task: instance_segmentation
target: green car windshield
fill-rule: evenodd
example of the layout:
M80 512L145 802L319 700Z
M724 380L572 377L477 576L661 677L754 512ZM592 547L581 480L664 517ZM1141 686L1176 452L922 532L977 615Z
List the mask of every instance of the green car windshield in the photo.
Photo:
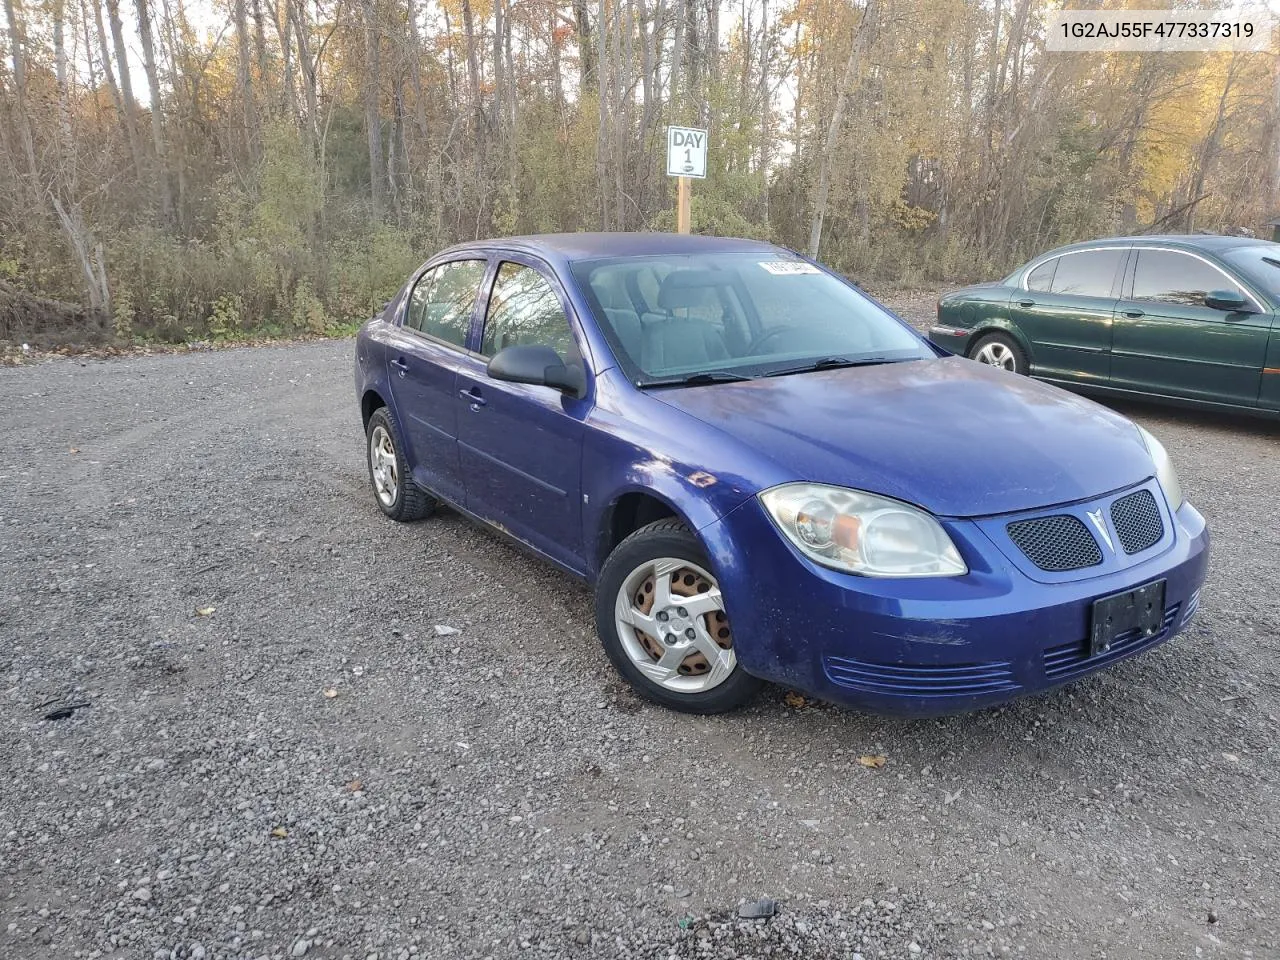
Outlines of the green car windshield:
M702 375L708 381L801 372L815 368L923 359L935 356L916 336L882 308L840 280L804 260L766 252L632 257L576 262L571 270L628 376L642 385L685 381Z

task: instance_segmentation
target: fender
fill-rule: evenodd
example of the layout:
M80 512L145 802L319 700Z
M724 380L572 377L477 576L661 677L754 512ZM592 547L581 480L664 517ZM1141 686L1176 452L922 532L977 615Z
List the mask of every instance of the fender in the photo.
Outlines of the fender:
M994 332L1003 332L1014 338L1018 343L1033 370L1035 363L1034 349L1030 341L1017 325L1006 317L989 317L983 319L980 326L974 328L969 336L968 346L972 347L981 337Z
M740 463L734 453L738 442L727 439L720 431L650 396L631 394L627 403L618 403L620 372L615 368L597 375L597 405L590 416L584 440L582 471L584 552L590 579L594 580L609 553L613 512L618 502L627 494L640 493L660 501L696 531L707 527L765 487L796 478L792 472L761 457L759 451L745 450ZM720 467L714 474L706 469L708 451L715 449Z
M385 404L393 409L398 416L399 412L394 410L394 402L387 374L384 332L388 326L380 317L375 317L364 324L356 340L355 373L354 379L357 398L361 405L362 414L366 413L364 406L365 395L371 391L377 393Z

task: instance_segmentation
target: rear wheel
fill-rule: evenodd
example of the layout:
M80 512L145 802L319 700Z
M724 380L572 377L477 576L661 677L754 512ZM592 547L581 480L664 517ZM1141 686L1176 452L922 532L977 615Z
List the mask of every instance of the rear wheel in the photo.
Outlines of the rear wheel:
M702 546L684 524L671 518L649 524L629 536L613 551L601 571L596 594L597 629L609 659L640 695L670 708L689 713L708 714L729 711L751 699L762 682L744 671L737 660L733 636L718 584Z
M969 356L978 362L994 366L1026 376L1029 366L1025 353L1015 339L1006 333L991 333L980 338L971 349Z
M379 508L391 519L404 522L422 519L432 513L436 504L435 500L413 482L404 454L398 422L388 408L382 406L372 414L366 428L367 461L371 485Z

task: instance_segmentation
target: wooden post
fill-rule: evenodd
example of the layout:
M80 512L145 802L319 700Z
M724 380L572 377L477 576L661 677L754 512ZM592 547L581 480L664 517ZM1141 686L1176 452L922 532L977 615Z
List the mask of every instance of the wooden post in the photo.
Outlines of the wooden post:
M681 234L689 234L691 230L691 189L690 178L685 176L678 176L677 205L677 232Z

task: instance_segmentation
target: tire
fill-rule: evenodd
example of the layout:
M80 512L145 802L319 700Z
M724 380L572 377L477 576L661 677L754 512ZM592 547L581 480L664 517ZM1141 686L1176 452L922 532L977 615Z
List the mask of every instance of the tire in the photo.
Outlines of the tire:
M595 605L598 634L610 661L640 696L674 710L694 714L715 714L735 709L750 700L762 686L762 681L744 671L733 650L733 639L710 562L700 542L680 520L666 518L644 526L623 540L607 558L597 582ZM640 629L632 620L642 620L647 630Z
M400 522L410 522L422 519L430 515L436 507L436 500L413 482L408 464L403 451L402 434L393 413L385 406L377 409L370 418L366 427L366 464L375 501L386 516Z
M1026 375L1029 371L1029 364L1025 353L1020 344L1007 333L994 332L981 337L974 344L968 354L969 358L981 363L999 367L1021 375Z

